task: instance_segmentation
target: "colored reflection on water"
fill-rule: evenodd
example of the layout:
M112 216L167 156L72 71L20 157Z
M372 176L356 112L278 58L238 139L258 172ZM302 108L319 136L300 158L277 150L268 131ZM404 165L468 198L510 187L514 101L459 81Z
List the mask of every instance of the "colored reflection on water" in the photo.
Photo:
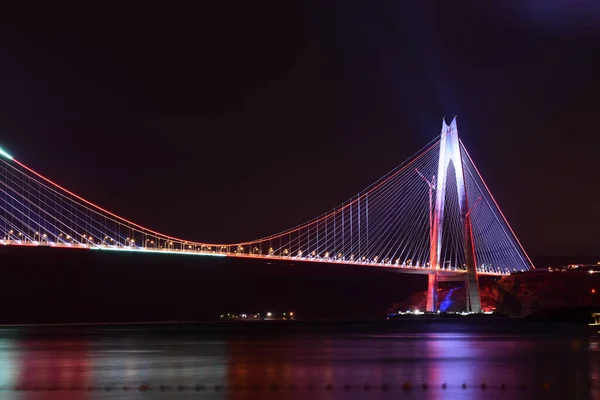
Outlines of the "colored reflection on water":
M497 399L566 398L589 399L600 398L600 337L597 332L576 333L547 331L539 333L506 332L498 334L471 329L466 332L446 326L447 332L431 332L431 326L424 333L407 331L382 333L364 332L303 332L244 334L243 330L234 334L197 332L192 329L175 330L157 335L154 327L130 328L71 328L67 331L39 330L33 334L15 328L0 330L0 399L161 399L184 398L229 399L374 399L399 397L417 399Z

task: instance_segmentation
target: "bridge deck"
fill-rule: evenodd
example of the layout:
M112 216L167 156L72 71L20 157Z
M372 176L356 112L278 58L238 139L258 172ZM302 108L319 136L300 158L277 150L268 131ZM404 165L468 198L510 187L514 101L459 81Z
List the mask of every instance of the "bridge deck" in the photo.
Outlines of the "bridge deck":
M77 244L49 242L29 242L10 240L0 240L0 245L14 246L46 247L114 251L121 251L147 253L167 254L190 255L211 257L227 257L281 261L288 261L306 263L322 263L364 267L395 269L402 273L419 274L431 274L436 273L443 278L460 278L466 275L466 270L441 267L437 269L431 268L427 266L409 265L404 265L390 262L360 261L356 261L333 258L305 257L301 256L285 256L257 254L246 254L231 252L223 252L196 250L178 250L135 247L120 247L105 245L90 245L81 243ZM510 274L480 270L477 274L487 276L504 276Z

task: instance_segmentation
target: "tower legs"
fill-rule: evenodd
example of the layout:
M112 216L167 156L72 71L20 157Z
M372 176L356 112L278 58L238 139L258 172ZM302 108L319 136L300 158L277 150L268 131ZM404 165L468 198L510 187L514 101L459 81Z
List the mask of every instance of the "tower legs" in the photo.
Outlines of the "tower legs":
M475 313L481 313L481 301L478 280L477 274L467 271L467 276L465 282L466 295L467 307L467 311Z
M438 275L434 273L428 275L428 284L426 300L426 312L434 312L438 311L438 290L439 282L463 282L465 286L466 302L466 311L476 313L482 312L479 287L477 274L467 270L467 275L456 275L452 276Z
M426 311L431 312L435 312L437 308L437 300L438 278L436 273L428 274L428 287L427 292Z
M467 311L475 313L481 312L481 303L477 272L476 259L470 214L469 210L464 218L464 235L465 239L464 248L466 259L466 276L465 285L466 293Z

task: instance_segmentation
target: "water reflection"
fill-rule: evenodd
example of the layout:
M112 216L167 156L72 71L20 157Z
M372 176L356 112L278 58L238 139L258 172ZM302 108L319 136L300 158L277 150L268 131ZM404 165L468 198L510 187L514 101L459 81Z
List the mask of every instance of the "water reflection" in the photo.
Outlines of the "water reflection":
M88 354L89 343L82 338L54 341L56 340L36 339L3 339L0 349L0 358L6 365L7 370L2 368L4 374L10 375L9 379L2 379L3 397L26 400L41 399L51 400L61 398L60 390L66 390L70 391L63 394L62 399L89 399L88 393L84 389L90 384L92 377L92 368Z
M13 385L14 379L15 368L15 364L18 360L14 346L12 340L4 338L0 338L0 388L4 389L9 388Z
M600 343L597 335L580 336L517 334L493 335L481 333L442 333L334 334L236 335L217 338L191 332L172 335L153 335L150 330L112 331L71 331L67 334L31 335L0 331L0 386L2 398L30 400L39 399L105 399L191 398L199 394L208 399L361 399L395 398L401 395L410 398L494 399L537 398L600 398Z
M591 398L596 399L600 398L600 340L598 335L593 335L595 336L590 337L586 354L588 356L589 374L589 381L591 393Z

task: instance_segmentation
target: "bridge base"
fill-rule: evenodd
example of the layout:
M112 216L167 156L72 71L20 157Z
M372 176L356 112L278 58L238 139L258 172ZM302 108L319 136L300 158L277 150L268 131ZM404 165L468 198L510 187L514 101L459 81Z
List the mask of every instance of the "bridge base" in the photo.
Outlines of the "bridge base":
M427 294L426 311L431 312L435 312L437 308L437 303L438 275L435 273L428 275L428 285Z
M427 312L433 312L437 311L438 298L437 293L439 282L464 282L466 293L466 312L480 313L482 311L481 306L480 290L479 289L478 278L476 274L459 275L451 276L440 275L433 273L428 275L428 283L426 309Z

